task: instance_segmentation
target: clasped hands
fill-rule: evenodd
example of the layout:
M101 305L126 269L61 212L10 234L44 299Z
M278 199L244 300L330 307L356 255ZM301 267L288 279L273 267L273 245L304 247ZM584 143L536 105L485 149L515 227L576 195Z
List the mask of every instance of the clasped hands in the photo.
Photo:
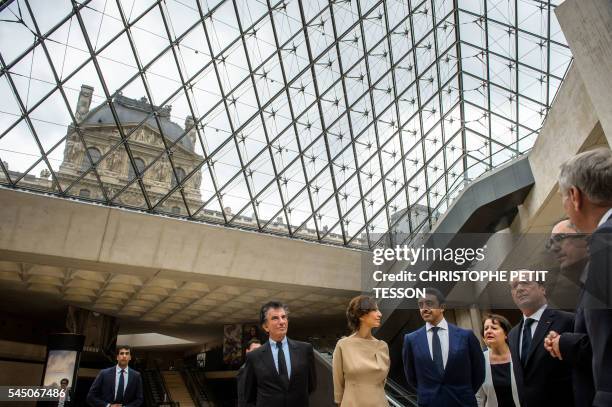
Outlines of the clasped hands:
M562 357L559 346L560 335L554 331L550 331L546 337L544 341L544 345L545 349L549 352L552 357L562 360Z

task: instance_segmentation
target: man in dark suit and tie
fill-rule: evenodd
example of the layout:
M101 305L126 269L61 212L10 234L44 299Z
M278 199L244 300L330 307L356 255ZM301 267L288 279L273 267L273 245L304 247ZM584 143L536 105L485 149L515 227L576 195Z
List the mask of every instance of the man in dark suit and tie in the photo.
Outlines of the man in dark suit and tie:
M556 255L559 262L561 274L579 287L583 285L588 261L587 247L588 243L588 234L579 233L571 221L567 219L559 222L553 227L547 248ZM564 358L565 362L569 363L572 368L572 376L575 407L591 407L594 396L594 388L591 361L592 356L587 348L588 355L579 359ZM579 294L565 292L560 298L564 304L571 300L575 301ZM581 323L580 310L578 310L575 320L574 330L576 330L576 323ZM545 339L545 348L547 348L548 339ZM548 335L555 334L552 330Z
M405 336L402 354L406 379L417 391L418 406L471 407L477 406L475 394L484 381L485 375L484 356L478 340L472 332L448 323L444 318L444 297L438 289L427 288L425 297L419 299L418 303L421 316L426 323L424 327Z
M545 336L552 330L560 332L572 331L574 322L574 314L549 308L547 304L545 287L541 281L532 281L530 272L524 271L520 276L511 281L511 291L514 302L523 314L522 321L509 332L508 339L521 407L574 406L572 388L572 371L570 366L550 356L543 345Z
M565 212L579 232L592 234L589 240L589 262L585 274L581 280L584 284L578 303L576 321L573 332L551 331L546 339L546 348L552 356L565 360L573 365L586 366L591 365L594 388L589 389L589 377L579 369L575 371L574 385L577 391L585 394L592 393L593 399L589 406L612 406L612 322L612 151L608 148L599 148L576 155L562 165L559 180L559 187Z
M129 368L128 364L131 359L131 350L129 346L125 345L119 345L116 350L117 365L103 370L99 373L91 387L87 396L87 403L93 407L138 407L142 405L143 401L143 391L142 380L139 372Z
M313 349L311 344L294 340L287 339L288 319L288 309L285 304L274 301L270 301L262 306L260 313L260 321L263 328L269 335L269 341L260 347L247 354L244 370L245 389L246 401L253 404L257 407L309 407L309 394L313 392L316 386L316 378Z

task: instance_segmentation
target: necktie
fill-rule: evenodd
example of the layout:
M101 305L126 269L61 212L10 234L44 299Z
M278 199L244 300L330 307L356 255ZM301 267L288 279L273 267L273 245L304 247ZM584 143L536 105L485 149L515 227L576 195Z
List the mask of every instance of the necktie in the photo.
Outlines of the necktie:
M531 318L527 318L524 322L522 339L521 350L521 363L525 366L530 347L532 340L531 325L536 321Z
M282 342L278 341L280 342L276 342L277 347L278 351L278 369L279 375L284 384L288 387L289 381L286 362L282 346Z
M433 361L442 376L444 373L444 368L442 352L441 343L438 333L439 327L432 327L431 329L433 334L432 339L432 347Z
M117 404L123 404L124 392L124 374L125 370L121 369L118 383L117 392L115 400Z

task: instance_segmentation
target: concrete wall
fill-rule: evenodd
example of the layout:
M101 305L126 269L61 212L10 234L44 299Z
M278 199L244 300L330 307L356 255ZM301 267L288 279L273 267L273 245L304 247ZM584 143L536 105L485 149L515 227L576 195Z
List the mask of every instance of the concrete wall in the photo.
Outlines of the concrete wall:
M598 118L607 137L608 143L612 145L612 103L610 103L610 92L612 88L612 2L603 0L567 0L556 9L555 13L574 56L575 62Z
M560 165L569 158L597 143L601 138L602 133L597 116L578 70L572 65L558 93L529 157L530 166L536 183L519 209L519 214L512 226L513 232L517 233L550 231L550 227L561 215L560 201L557 195L557 179ZM547 205L553 200L553 208L547 210Z
M246 283L267 282L304 286L359 291L362 252L340 247L336 247L210 225L167 218L101 206L0 188L0 259L70 267L80 269L172 278L197 281L199 277L218 279L220 283L242 280Z

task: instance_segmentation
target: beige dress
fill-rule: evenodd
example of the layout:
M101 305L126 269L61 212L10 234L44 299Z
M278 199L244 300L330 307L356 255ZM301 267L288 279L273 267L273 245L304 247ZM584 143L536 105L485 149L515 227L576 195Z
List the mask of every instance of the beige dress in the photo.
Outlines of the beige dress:
M338 340L333 356L334 400L342 407L381 407L388 406L385 394L384 387L390 365L388 346L385 341L374 339L365 339L352 335Z

